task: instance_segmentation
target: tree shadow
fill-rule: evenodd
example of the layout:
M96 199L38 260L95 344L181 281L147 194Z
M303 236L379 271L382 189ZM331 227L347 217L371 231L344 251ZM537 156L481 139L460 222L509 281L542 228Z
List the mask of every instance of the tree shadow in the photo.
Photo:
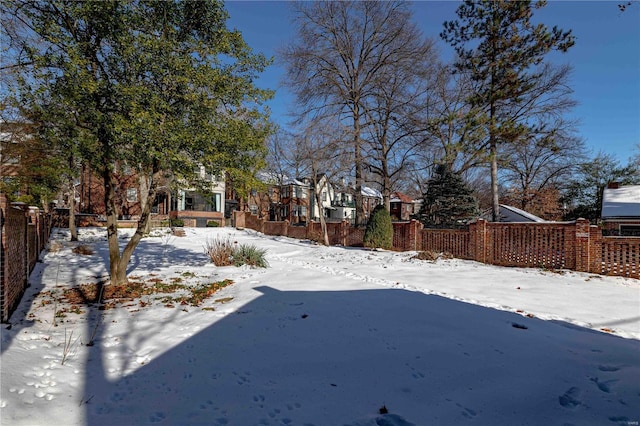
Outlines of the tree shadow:
M431 295L396 289L345 291L281 291L267 286L255 288L261 294L247 304L228 305L229 313L171 348L163 348L151 357L142 348L141 341L120 349L108 324L100 329L86 366L84 410L87 425L139 424L294 425L459 424L474 420L482 424L602 424L637 420L640 342L572 326L527 317ZM168 327L180 314L176 308L146 331L147 336L178 331ZM139 317L123 311L118 321L128 321L128 336L139 335ZM188 335L200 327L185 316L180 330ZM390 410L388 415L378 414L382 405Z

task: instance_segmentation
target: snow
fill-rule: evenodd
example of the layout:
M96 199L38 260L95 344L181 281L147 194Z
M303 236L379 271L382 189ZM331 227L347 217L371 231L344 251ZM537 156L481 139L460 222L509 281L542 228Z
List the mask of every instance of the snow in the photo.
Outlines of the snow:
M158 236L143 239L130 264L130 276L170 279L178 277L203 282L231 279L235 283L218 291L201 306L168 306L151 296L112 309L100 310L87 306L54 321L54 312L63 305L47 302L47 293L59 294L66 288L106 278L106 231L96 228L82 228L79 243L70 243L66 230L55 230L52 236L63 248L45 253L31 276L29 289L12 318L12 327L2 326L0 424L5 425L128 425L151 424L180 425L442 425L465 424L494 425L630 425L640 421L640 280L569 272L497 267L455 259L430 262L412 259L415 252L397 252L321 246L303 241L226 228L186 229L186 237ZM268 269L214 267L204 254L203 245L214 236L267 249ZM79 255L70 250L80 243L96 250L93 255Z
M602 218L629 217L633 217L640 218L640 185L630 185L617 188L605 188L603 194Z

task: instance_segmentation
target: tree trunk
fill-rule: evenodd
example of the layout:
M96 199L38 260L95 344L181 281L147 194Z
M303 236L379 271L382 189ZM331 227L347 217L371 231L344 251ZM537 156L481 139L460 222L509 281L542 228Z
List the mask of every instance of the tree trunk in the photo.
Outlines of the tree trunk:
M73 180L73 178L69 178L69 184L71 189L69 199L69 224L68 224L70 232L71 237L71 241L78 241L78 237L76 225L75 206L75 190Z
M149 179L145 173L139 172L138 177L138 182L139 188L138 188L140 199L140 204L141 212L148 210L150 211L150 206L156 199L149 199L146 195L150 193L149 183ZM147 220L144 226L143 231L143 235L149 234L151 222ZM140 227L140 220L138 225Z
M105 209L109 257L110 284L120 285L126 282L126 274L123 278L119 273L120 259L120 252L118 242L117 220L118 212L116 202L116 196L114 187L115 183L108 166L104 166L103 177L105 192Z
M357 105L356 103L354 115L354 133L353 138L355 162L355 194L354 198L356 211L355 220L355 226L357 227L366 223L366 218L363 206L362 186L364 181L363 170L363 161L361 151L360 126L360 118Z
M319 212L319 220L320 220L323 243L326 247L330 245L329 240L326 219L324 216L324 210L322 204L321 193L324 188L324 184L322 188L318 188L318 184L316 181L315 177L317 174L314 169L313 173L314 179L313 181L315 198L315 202L318 207Z
M75 191L74 180L71 174L74 165L73 156L74 155L70 155L68 159L69 163L69 170L70 174L69 179L70 194L69 201L69 228L71 236L71 241L78 241L78 237L76 225L75 210Z
M500 213L498 187L498 182L497 149L497 145L494 137L491 137L490 144L491 172L491 180L492 202L492 222L498 222L500 217Z

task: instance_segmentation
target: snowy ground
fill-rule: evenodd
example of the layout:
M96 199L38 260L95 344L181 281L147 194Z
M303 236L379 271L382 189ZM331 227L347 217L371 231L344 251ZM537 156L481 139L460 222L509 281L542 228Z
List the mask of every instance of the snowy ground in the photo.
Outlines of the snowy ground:
M64 230L55 230L52 237L62 242L61 250L48 252L34 270L24 300L11 319L13 326L2 325L0 424L5 425L131 425L143 424L272 425L637 425L640 417L640 281L578 273L494 267L457 259L428 262L410 258L415 254L312 245L308 242L230 229L186 229L186 237L157 236L144 239L135 253L129 272L135 277L186 280L193 284L230 279L235 283L220 290L199 307L183 306L168 307L154 295L104 311L91 306L64 306L55 298L66 288L105 279L107 252L104 229L81 229L81 242L72 244ZM267 249L268 269L216 267L204 256L203 244L215 235ZM70 250L81 243L94 249L94 255L80 255ZM67 317L53 316L64 309Z

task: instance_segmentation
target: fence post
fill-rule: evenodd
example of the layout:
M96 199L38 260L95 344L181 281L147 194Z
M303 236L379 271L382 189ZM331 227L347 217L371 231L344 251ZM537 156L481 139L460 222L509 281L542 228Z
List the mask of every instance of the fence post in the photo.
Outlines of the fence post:
M471 237L471 242L470 242L473 246L473 260L483 263L487 263L487 220L480 218L474 224L469 225L474 227Z
M590 266L590 224L589 220L582 218L576 219L575 228L575 255L576 257L575 270L579 272L589 272Z
M599 226L591 225L589 228L590 241L589 250L590 259L589 268L588 272L600 274L603 273L602 266L603 259L602 258L602 245L603 241L602 230Z
M245 216L245 212L237 210L233 212L235 225L236 229L241 230L245 228L246 224Z

